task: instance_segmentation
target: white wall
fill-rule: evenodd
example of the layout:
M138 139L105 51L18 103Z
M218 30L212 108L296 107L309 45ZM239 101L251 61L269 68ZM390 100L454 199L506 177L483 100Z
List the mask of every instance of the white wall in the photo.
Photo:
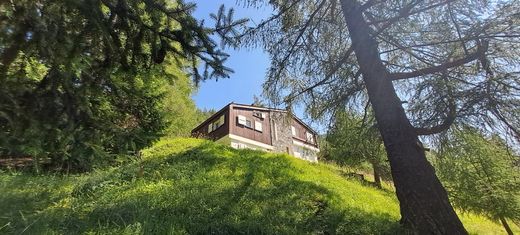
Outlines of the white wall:
M235 135L229 134L216 141L218 143L224 144L236 149L249 149L269 151L270 152L274 150L273 146L241 137ZM294 156L301 159L313 162L317 162L318 160L317 154L318 156L319 149L305 143L299 141L293 140L292 148Z
M293 152L295 157L305 160L313 162L317 162L318 160L317 156L317 152L311 149L301 146L293 145Z

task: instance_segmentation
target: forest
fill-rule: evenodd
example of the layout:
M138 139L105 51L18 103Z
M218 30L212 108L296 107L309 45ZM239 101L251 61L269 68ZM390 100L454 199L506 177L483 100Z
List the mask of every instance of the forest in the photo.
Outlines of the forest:
M0 2L0 201L0 234L9 234L395 234L519 234L520 227L520 2L516 0L402 0L240 0L224 4L203 20L194 13L205 1L161 0L81 0L75 1L20 0ZM289 114L300 111L320 129L318 163L305 162L287 153L269 153L259 150L240 150L192 136L191 130L214 114L216 110L197 107L194 97L202 83L233 78L234 68L228 66L229 50L247 50L255 48L267 53L269 68L265 71L261 97L251 94L255 106L285 108ZM244 8L270 11L269 15L259 21L235 16ZM226 96L223 92L210 95Z

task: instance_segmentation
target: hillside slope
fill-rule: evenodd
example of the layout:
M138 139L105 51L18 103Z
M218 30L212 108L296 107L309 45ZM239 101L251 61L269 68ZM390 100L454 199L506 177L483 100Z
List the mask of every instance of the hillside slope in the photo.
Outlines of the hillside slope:
M360 234L393 234L399 232L399 208L393 192L385 191L366 186L359 182L344 177L340 168L325 164L312 164L286 155L272 154L249 150L236 150L206 141L194 139L165 139L143 152L143 161L126 163L120 166L76 176L30 176L17 173L0 172L0 233L60 233L64 234L91 233L143 234L247 233L251 234L264 233L300 234L319 233ZM500 226L475 215L466 215L462 218L469 233L488 234L504 233Z

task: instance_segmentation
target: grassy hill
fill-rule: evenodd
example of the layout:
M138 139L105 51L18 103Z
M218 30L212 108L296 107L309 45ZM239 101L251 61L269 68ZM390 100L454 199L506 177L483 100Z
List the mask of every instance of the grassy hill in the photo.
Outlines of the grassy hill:
M228 147L197 139L166 139L144 151L142 161L125 163L118 167L114 167L76 176L57 176L50 175L38 176L9 172L0 172L0 233L30 234L53 233L71 234L84 233L150 234L243 233L257 234L264 233L300 234L317 233L360 234L394 234L399 232L399 207L393 192L375 189L355 180L346 178L342 169L328 164L313 164L282 154L271 154L249 150L235 150ZM465 214L462 218L467 229L473 234L497 234L504 233L501 226L478 216Z

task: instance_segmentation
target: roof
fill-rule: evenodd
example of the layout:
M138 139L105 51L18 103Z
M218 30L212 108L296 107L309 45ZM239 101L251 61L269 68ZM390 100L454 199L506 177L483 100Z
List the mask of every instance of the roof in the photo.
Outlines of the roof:
M267 108L250 105L231 103L227 105L231 105L231 104L236 107L241 107L258 110L271 111L288 113L297 121L307 128L313 132L317 135L318 133L315 131L308 125L295 115L293 113L286 110L273 108Z
M255 106L251 105L241 104L231 102L218 111L196 127L192 130L192 132L198 129L209 122L211 120L215 117L219 115L230 106L258 110L267 111L280 112L289 113L294 119L313 132L317 135L318 133L315 131L308 125L295 115L292 113L288 111L283 109L269 108Z
M216 112L205 120L200 124L193 129L192 130L191 132L193 132L206 124L215 117L219 115L225 110L232 104L234 103L230 103L228 104L218 111Z
M231 105L231 104L235 107L242 107L251 109L267 111L273 111L284 112L288 112L287 110L272 108L261 107L257 106L243 104L233 103L228 104Z

